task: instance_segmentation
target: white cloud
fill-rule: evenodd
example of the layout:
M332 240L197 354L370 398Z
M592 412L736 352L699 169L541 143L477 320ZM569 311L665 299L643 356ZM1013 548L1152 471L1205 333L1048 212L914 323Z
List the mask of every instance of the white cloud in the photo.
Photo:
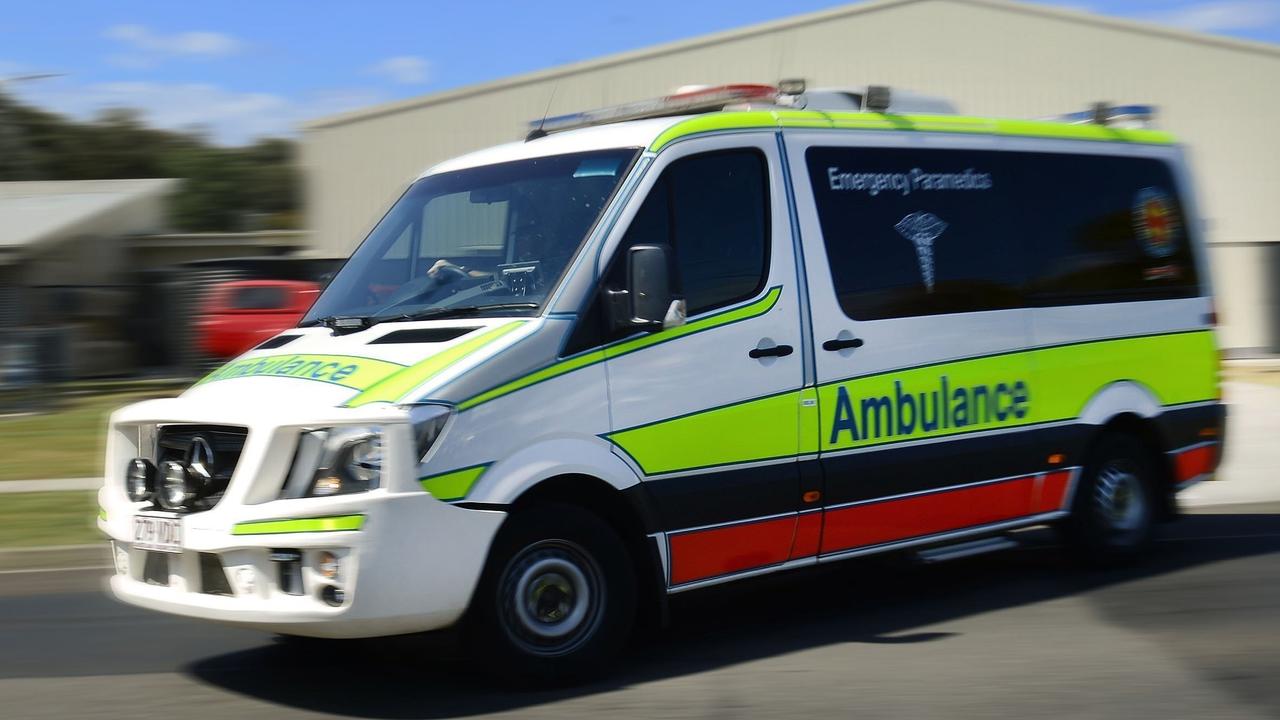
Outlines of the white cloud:
M157 33L144 26L135 24L119 24L105 30L105 36L122 44L132 52L126 55L113 56L116 60L131 59L135 62L147 55L201 58L224 57L238 52L244 47L240 41L226 34L208 31L192 31L169 34Z
M87 119L107 108L133 108L139 110L147 123L157 127L176 130L204 129L215 142L225 145L240 145L265 136L292 136L304 121L385 101L386 96L362 90L330 90L293 98L271 93L234 91L214 85L198 83L111 82L80 85L68 80L14 86L15 93L24 101L81 119Z
M399 84L423 84L428 80L430 67L429 62L423 58L415 56L398 56L385 59L369 68L369 72L387 79Z
M1270 27L1280 22L1280 3L1276 0L1209 0L1208 2L1196 3L1145 16L1146 19L1191 30L1206 32L1227 32Z

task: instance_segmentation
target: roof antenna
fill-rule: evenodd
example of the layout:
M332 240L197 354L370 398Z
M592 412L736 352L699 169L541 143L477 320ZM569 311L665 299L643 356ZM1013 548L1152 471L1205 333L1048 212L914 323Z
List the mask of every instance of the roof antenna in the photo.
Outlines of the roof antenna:
M525 142L527 142L547 136L548 134L544 129L545 122L547 118L558 87L558 79L552 88L542 117L537 128L530 131L525 138Z

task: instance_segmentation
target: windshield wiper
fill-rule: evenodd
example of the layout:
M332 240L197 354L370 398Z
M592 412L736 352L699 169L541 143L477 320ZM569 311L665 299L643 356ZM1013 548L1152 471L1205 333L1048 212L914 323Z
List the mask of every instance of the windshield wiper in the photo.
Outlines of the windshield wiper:
M430 308L419 311L383 317L375 316L368 319L370 325L386 322L395 322L414 321L452 317L464 317L476 315L482 312L508 310L535 310L539 307L539 303L525 302L519 303L507 303L450 307L440 307Z

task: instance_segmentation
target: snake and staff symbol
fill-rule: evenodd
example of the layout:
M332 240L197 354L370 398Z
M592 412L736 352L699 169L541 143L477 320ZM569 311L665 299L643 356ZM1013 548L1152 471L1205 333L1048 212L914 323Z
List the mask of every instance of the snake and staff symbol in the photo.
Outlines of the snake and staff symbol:
M928 292L932 294L934 287L934 270L933 243L947 228L948 224L930 212L914 212L907 215L895 225L895 229L904 237L914 244L924 283Z

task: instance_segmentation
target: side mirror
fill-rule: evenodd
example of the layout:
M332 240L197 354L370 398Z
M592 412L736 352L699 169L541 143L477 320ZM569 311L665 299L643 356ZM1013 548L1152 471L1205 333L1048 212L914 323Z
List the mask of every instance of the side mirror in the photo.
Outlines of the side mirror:
M636 324L661 326L672 300L670 287L669 252L665 245L636 245L629 249L627 260L627 278L632 322Z
M627 253L627 290L609 292L612 320L615 328L626 328L656 330L683 323L683 301L674 298L671 291L670 250L666 245L643 244L631 247Z

